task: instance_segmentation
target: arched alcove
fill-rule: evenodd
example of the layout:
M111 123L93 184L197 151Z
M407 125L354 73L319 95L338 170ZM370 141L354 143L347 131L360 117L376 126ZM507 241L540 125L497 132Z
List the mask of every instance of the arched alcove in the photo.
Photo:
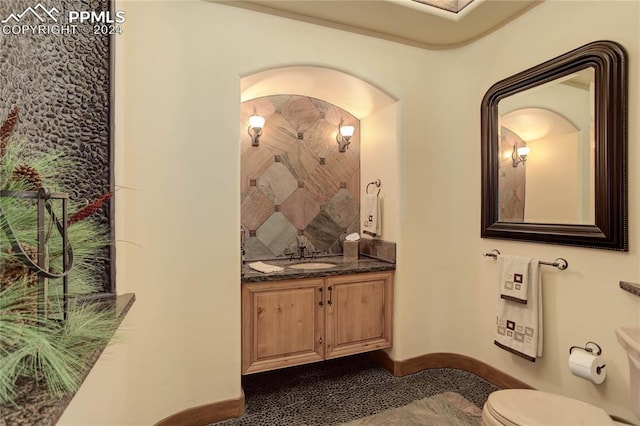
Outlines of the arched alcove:
M243 102L254 98L285 93L308 96L326 101L348 111L356 117L361 120L382 109L398 101L391 96L368 82L350 74L330 68L314 66L293 66L270 69L258 72L246 76L241 79L241 101Z
M399 175L398 171L397 110L399 101L372 83L345 72L326 67L312 66L287 66L260 71L241 77L241 103L262 97L286 94L304 96L319 99L343 109L360 121L360 192L362 200L368 182L379 179L383 182L380 194L382 207L382 239L396 242L398 237Z

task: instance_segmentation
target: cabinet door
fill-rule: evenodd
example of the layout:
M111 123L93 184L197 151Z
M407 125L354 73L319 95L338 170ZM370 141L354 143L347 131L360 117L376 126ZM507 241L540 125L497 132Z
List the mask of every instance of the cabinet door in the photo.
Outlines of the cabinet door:
M323 340L324 320L323 293L324 281L320 279L308 279L245 284L242 287L242 313L243 317L242 356L242 373L250 373L324 360L324 344Z
M333 358L388 347L392 345L392 296L393 272L388 272L350 275L328 278L326 284L327 293L326 330L326 358Z

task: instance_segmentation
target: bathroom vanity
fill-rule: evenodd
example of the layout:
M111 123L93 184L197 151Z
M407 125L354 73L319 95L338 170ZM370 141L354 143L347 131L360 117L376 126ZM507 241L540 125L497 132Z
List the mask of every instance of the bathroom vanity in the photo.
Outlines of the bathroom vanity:
M324 269L297 269L289 262L267 262L285 267L282 272L266 274L252 271L245 264L242 282L242 373L247 374L324 360L389 347L392 343L393 275L396 264L369 258L361 258L352 262L344 262L341 256L323 259L337 266Z

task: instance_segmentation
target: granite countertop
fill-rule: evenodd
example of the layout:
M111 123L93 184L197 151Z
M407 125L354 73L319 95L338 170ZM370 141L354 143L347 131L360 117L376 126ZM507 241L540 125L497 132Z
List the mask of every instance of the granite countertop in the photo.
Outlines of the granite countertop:
M634 295L640 297L640 284L622 281L620 281L619 284L621 289L622 289L629 292Z
M262 262L271 265L279 266L284 268L282 272L265 273L259 272L252 269L247 265L253 261L246 261L243 265L242 270L243 274L241 282L244 283L311 278L372 272L387 271L395 270L395 263L381 259L361 254L357 260L351 261L345 261L342 255L330 256L321 256L314 259L306 259L301 261L295 259L291 261L287 259L261 260ZM290 266L299 263L332 263L337 265L334 267L323 269L298 269L290 268Z
M67 394L59 399L55 399L50 396L42 383L38 383L28 380L20 380L16 405L9 404L0 405L0 425L7 426L35 425L50 426L56 424L73 397L74 393ZM103 303L104 309L112 310L118 321L118 325L124 318L135 301L135 295L131 293L117 296L107 297L103 299L96 299ZM82 381L84 380L103 351L104 347L97 349L87 362Z

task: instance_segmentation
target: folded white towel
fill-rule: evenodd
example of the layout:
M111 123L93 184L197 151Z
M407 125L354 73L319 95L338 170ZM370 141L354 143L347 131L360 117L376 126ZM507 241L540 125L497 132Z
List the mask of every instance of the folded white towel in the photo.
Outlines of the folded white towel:
M254 270L264 273L268 273L279 272L284 270L284 268L278 266L272 265L267 264L262 262L254 262L249 264L249 267Z
M502 281L502 271L499 272L499 282L497 302L497 314L495 344L501 348L520 356L535 363L536 358L542 356L543 338L542 293L541 276L539 272L539 260L531 260L530 267L528 301L526 305L506 300L501 297Z
M375 237L380 235L380 204L378 194L367 194L365 200L365 218L363 224L363 233L370 235Z
M503 299L525 304L527 303L528 286L530 279L530 265L532 261L532 257L514 256L505 255L498 258L498 263L501 268L501 279L500 277L501 287L500 292Z

